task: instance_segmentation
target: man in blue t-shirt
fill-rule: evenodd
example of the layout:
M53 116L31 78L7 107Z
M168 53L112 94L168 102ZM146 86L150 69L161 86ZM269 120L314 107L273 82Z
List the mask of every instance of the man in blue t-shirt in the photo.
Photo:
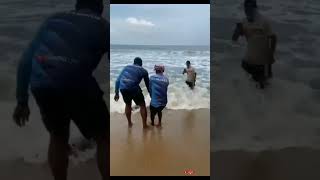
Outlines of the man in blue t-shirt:
M134 60L134 64L126 66L118 77L116 81L115 88L115 95L114 100L117 101L119 100L119 89L121 93L124 101L126 105L125 108L125 112L128 122L129 127L132 127L131 115L132 107L132 100L134 101L136 105L140 106L140 111L143 123L143 127L144 129L148 128L146 121L147 121L147 112L143 93L139 85L142 79L144 79L146 87L147 87L149 93L149 79L147 70L145 70L142 66L142 59L138 57L137 56Z
M151 123L153 127L154 125L154 120L157 113L158 115L159 122L157 126L161 128L162 111L165 107L167 103L167 91L169 83L169 81L167 77L163 74L165 69L164 66L160 65L155 65L154 69L156 73L156 74L151 76L150 79L150 87L151 101L150 105L151 119Z
M30 112L28 105L28 90L30 85L32 93L39 107L43 122L50 135L50 143L48 153L48 161L55 179L67 180L67 175L69 144L68 142L70 133L69 129L71 120L76 124L82 134L88 139L94 139L97 144L97 161L100 172L104 180L109 177L109 170L108 166L109 160L109 138L107 138L109 129L109 112L103 97L103 92L92 74L103 57L107 59L105 55L109 53L109 23L102 16L104 6L102 0L77 0L75 10L66 12L58 13L51 16L44 21L35 37L22 56L18 67L17 76L17 89L16 91L17 103L13 116L14 120L18 126L24 126L28 120Z

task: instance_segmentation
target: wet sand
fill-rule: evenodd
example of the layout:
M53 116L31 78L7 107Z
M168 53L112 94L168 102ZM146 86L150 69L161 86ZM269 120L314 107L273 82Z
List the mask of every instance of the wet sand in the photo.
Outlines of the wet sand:
M248 152L239 150L229 151L219 151L211 153L212 162L211 167L211 177L215 180L320 180L320 150L318 150L307 148L300 148L292 147L276 150L267 150L259 152Z
M177 176L184 176L184 170L191 169L194 171L194 175L201 175L210 176L210 113L209 109L200 109L198 110L163 110L163 127L160 129L156 127L152 127L148 130L143 130L140 113L133 114L132 119L134 124L132 128L128 128L127 121L124 114L111 114L111 176L137 176L151 175L164 176L168 175ZM147 121L150 123L149 116ZM158 122L156 117L156 123Z

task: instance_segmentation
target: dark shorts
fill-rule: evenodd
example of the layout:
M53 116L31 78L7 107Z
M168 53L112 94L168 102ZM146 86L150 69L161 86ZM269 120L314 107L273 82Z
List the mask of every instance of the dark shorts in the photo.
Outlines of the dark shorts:
M103 99L103 92L99 89L101 93L93 93L88 91L82 92L78 90L70 91L59 92L51 88L41 89L32 89L33 95L39 107L43 122L47 130L52 134L63 137L69 137L70 120L74 120L73 121L85 138L90 139L107 135L109 131L109 112L105 103Z
M194 88L195 84L194 82L185 81L187 85L191 88Z
M151 105L150 106L150 110L151 114L156 114L160 112L162 112L162 110L166 107L164 106L155 107Z
M256 65L250 64L244 61L242 61L242 68L247 72L252 75L253 80L260 82L261 81L265 81L267 78L271 78L272 76L272 69L271 64L269 65Z
M120 90L121 93L124 101L125 103L126 104L131 105L133 99L133 101L134 101L136 105L141 106L141 105L145 105L145 101L144 96L141 89L139 91L135 92L134 92L127 90L121 89L123 90Z

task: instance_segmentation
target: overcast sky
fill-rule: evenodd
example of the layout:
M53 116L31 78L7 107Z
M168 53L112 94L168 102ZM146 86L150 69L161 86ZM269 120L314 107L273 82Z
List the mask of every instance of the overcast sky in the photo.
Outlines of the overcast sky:
M110 23L111 44L123 44L146 45L209 45L210 39L210 5L198 5L194 4L186 5L171 5L162 4L158 5L154 4L148 4L144 5L140 4L120 5L111 4L110 17Z

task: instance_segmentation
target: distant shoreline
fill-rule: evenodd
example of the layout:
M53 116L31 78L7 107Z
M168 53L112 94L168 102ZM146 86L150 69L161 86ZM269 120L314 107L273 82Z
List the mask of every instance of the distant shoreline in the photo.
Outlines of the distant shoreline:
M140 47L146 46L153 47L151 46L158 47L169 47L167 46L174 47L210 47L210 45L162 45L164 44L160 45L150 44L146 45L140 44L110 44L111 48L113 46L142 46Z
M111 51L113 49L143 49L160 50L170 50L174 51L175 50L179 51L183 50L192 51L210 51L210 45L137 45L115 44L111 44L110 47Z

